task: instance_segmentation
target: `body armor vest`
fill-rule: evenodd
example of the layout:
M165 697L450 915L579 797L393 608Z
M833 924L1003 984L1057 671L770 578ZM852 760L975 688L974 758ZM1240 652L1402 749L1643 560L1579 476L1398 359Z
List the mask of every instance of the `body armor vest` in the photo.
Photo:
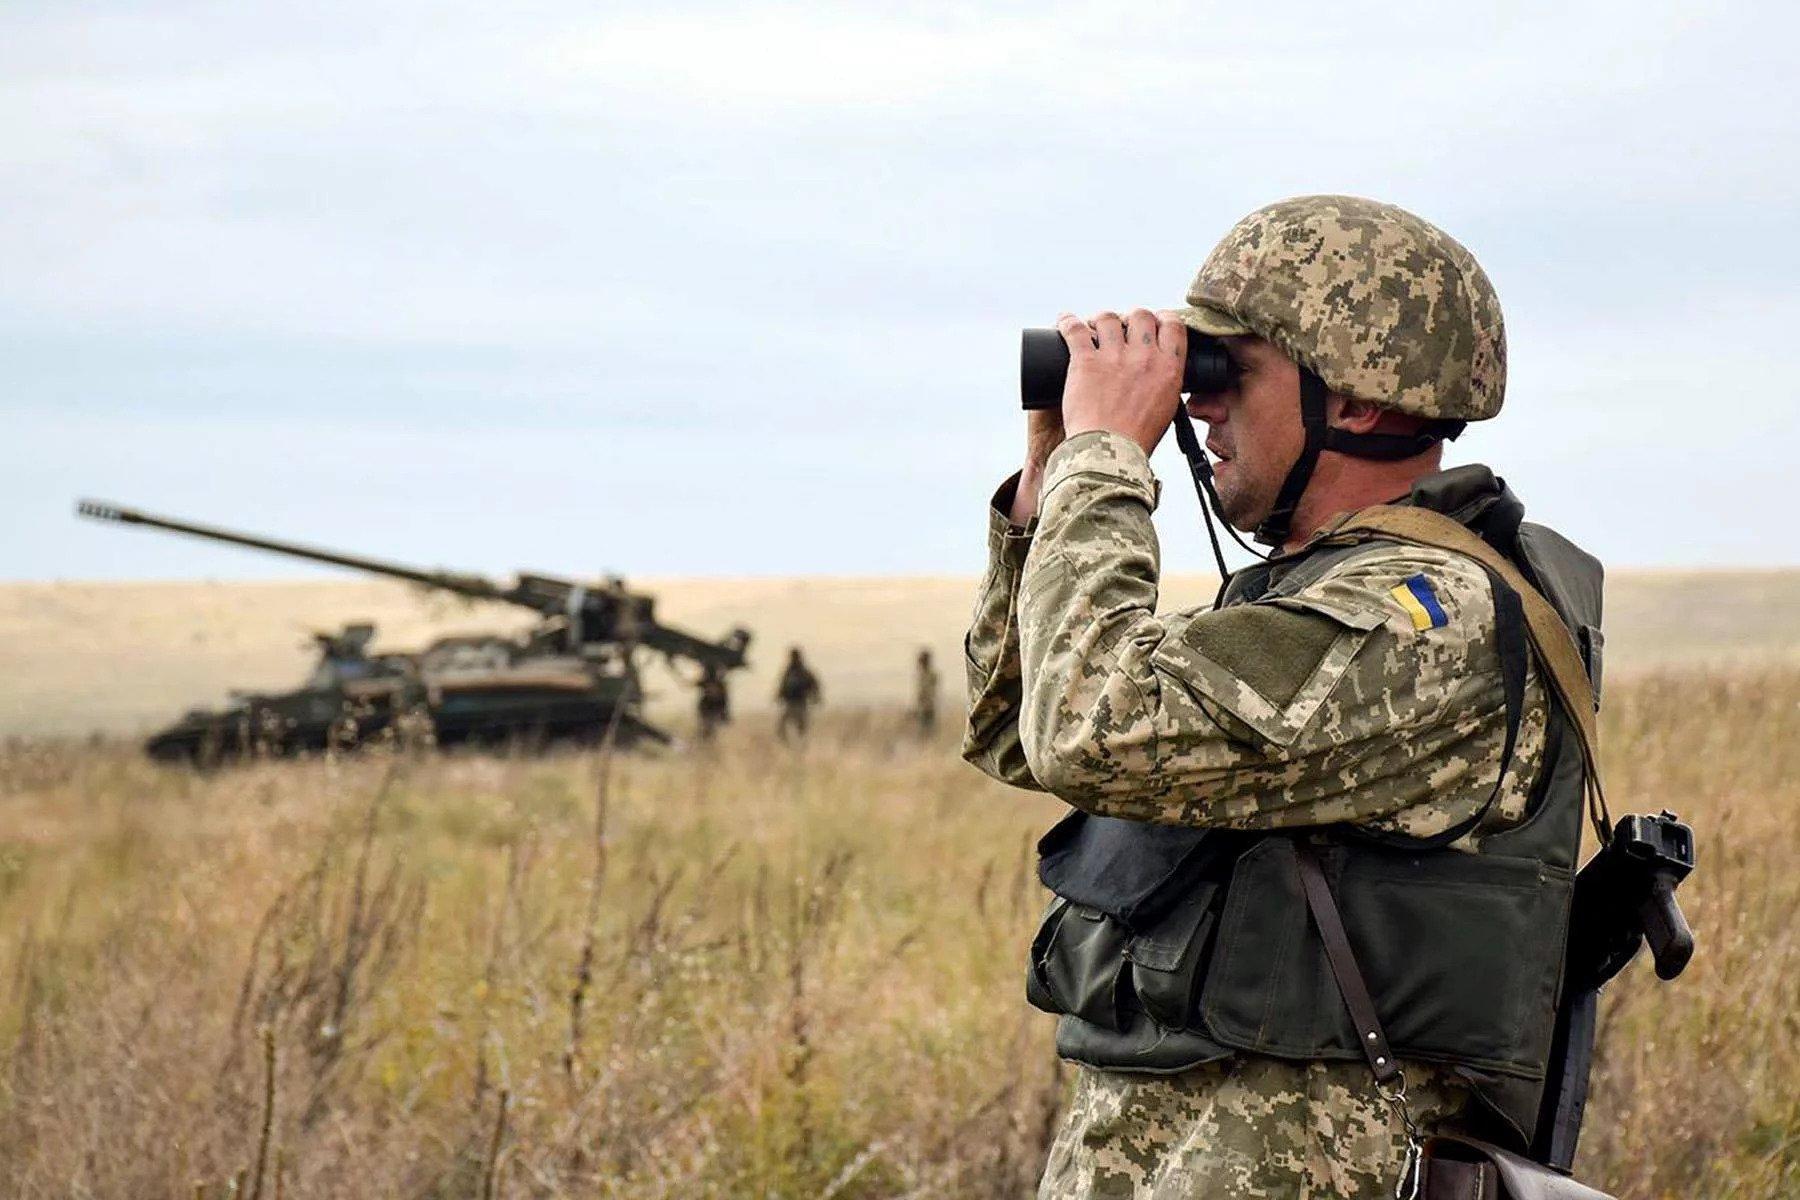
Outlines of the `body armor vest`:
M1340 828L1262 834L1174 827L1073 813L1040 841L1040 877L1056 896L1033 943L1027 993L1033 1005L1058 1014L1057 1052L1068 1059L1108 1070L1170 1074L1243 1051L1293 1060L1363 1060L1300 887L1293 837L1315 840L1395 1054L1448 1067L1471 1084L1493 1122L1491 1134L1523 1147L1537 1121L1554 1032L1583 819L1585 769L1568 717L1551 699L1543 762L1522 821L1480 837L1475 850L1445 848L1448 837L1421 841ZM1433 475L1416 486L1409 502L1455 517L1513 562L1567 623L1599 694L1600 563L1548 529L1522 522L1523 507L1485 467L1469 466ZM1236 573L1220 602L1223 606L1296 593L1362 547L1328 546ZM1511 638L1522 679L1524 640ZM1492 574L1499 613L1504 585Z

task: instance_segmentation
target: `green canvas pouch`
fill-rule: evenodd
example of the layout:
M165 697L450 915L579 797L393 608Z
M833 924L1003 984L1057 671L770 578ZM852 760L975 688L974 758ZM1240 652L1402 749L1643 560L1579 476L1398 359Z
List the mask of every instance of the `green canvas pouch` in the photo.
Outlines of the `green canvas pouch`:
M1210 881L1194 888L1152 928L1137 935L1124 948L1130 964L1131 985L1142 1008L1158 1025L1171 1030L1190 1026L1209 944L1217 919L1218 884Z
M1027 985L1028 1000L1037 1008L1060 1015L1073 1015L1115 1032L1125 1029L1130 982L1125 969L1129 965L1124 951L1131 934L1122 923L1100 911L1059 897L1050 907L1033 942Z

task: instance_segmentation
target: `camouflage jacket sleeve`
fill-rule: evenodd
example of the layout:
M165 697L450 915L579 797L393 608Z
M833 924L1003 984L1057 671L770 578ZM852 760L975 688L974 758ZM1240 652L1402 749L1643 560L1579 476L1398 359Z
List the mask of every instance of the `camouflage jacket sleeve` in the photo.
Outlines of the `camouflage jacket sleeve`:
M1454 825L1485 804L1499 774L1505 715L1490 584L1480 565L1444 551L1374 541L1292 596L1159 618L1155 613L1159 564L1151 513L1158 492L1146 458L1136 444L1117 434L1091 433L1068 440L1049 459L1038 530L1024 569L1017 604L1022 680L1018 728L1023 754L1035 778L1065 801L1094 813L1166 823L1271 828L1354 821L1425 837ZM1528 680L1524 724L1494 820L1520 815L1543 745L1545 701L1534 670ZM1396 594L1420 576L1430 607Z
M962 749L963 757L1000 782L1042 791L1027 763L1020 742L1018 721L1021 695L1017 601L1021 576L1037 522L1022 528L1011 524L1007 517L1018 475L1001 486L988 510L988 567L977 595L974 614L964 643L969 700L968 722Z

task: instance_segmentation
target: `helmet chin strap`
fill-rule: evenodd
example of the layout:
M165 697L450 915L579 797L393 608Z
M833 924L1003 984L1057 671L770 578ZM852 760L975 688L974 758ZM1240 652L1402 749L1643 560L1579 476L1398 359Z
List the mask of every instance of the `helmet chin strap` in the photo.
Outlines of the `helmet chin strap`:
M1178 402L1174 422L1177 445L1187 460L1201 503L1202 513L1221 580L1220 595L1233 574L1225 564L1214 518L1238 546L1257 559L1268 557L1245 543L1227 518L1215 486L1212 467L1199 440L1184 402Z
M1288 540L1295 512L1310 482L1319 458L1327 443L1327 388L1322 379L1303 363L1299 368L1300 403L1304 438L1303 448L1284 479L1271 510L1252 535L1257 542L1279 549Z
M1458 437L1467 422L1440 422L1436 427L1413 434L1360 433L1329 427L1327 405L1329 390L1320 376L1304 365L1299 366L1300 401L1304 439L1302 450L1283 481L1271 511L1252 533L1254 540L1277 550L1289 540L1294 515L1315 471L1320 454L1327 449L1355 457L1381 461L1396 461L1420 455L1441 441ZM1208 535L1222 579L1230 579L1214 524L1214 515L1238 545L1256 558L1271 558L1246 544L1226 517L1214 483L1212 467L1195 432L1183 402L1175 413L1176 440L1188 464L1201 499Z

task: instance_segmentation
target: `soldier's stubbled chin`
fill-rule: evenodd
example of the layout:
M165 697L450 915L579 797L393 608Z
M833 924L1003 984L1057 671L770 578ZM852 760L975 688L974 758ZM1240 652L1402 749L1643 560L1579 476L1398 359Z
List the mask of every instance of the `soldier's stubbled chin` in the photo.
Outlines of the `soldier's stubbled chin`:
M1240 463L1230 455L1220 456L1215 453L1213 465L1214 487L1226 519L1233 528L1243 531L1253 529L1261 521L1272 501L1266 504L1255 494L1249 480L1242 477Z

